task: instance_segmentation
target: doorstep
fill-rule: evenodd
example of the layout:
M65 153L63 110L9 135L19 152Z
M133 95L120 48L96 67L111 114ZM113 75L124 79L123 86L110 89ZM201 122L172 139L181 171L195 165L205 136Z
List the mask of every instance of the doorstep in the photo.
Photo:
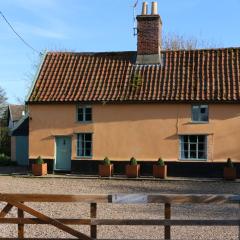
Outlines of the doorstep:
M19 174L21 175L15 174L11 175L12 177L23 178L32 178L51 179L53 178L58 179L56 178L63 179L89 179L94 180L92 179L105 180L116 180L137 181L160 181L158 182L165 181L163 182L172 181L179 181L200 182L223 182L240 183L240 179L238 179L234 181L227 181L222 178L206 178L176 177L168 177L165 179L154 178L150 176L143 176L136 178L128 178L124 175L115 175L109 178L107 177L100 177L96 175L92 175L74 174L58 174L54 173L56 174L50 174L43 176L34 176L31 174Z

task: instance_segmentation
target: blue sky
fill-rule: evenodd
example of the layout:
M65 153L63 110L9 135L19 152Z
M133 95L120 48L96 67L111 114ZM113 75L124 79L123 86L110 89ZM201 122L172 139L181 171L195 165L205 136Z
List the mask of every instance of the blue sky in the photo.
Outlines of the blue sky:
M18 32L22 35L27 42L40 51L48 50L91 51L115 51L136 50L136 39L133 35L133 13L132 6L135 0L23 0L0 0L0 9ZM240 47L240 0L158 0L159 8L159 12L163 21L163 29L164 33L174 33L182 35L188 38L194 37L215 44L220 47ZM24 100L35 71L34 65L39 62L39 56L24 45L13 33L0 17L0 86L5 89L10 103L16 103L20 100ZM139 12L142 1L139 0L138 11Z

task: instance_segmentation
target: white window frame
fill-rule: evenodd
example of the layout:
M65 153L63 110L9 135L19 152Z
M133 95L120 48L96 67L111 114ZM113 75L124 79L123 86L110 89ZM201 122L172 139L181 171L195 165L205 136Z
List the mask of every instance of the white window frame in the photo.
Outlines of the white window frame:
M93 148L93 133L89 132L84 132L82 133L77 133L77 145L76 149L77 153L76 154L78 158L92 158ZM81 147L79 142L79 138L81 134L82 135L84 136L83 144L84 142L84 150L83 148L84 155L79 155L80 151L80 147ZM86 155L86 144L87 142L91 142L91 151L90 155ZM91 136L91 141L87 141L86 142L85 137L86 134L90 134Z
M92 107L87 105L85 106L81 105L77 105L76 114L76 118L77 122L82 123L91 123L93 118L92 109ZM86 120L86 109L89 108L91 109L91 120ZM79 119L78 113L79 109L82 109L83 111L83 119L82 121L80 120Z
M209 121L209 106L206 104L194 104L196 105L192 105L191 110L191 119L193 123L208 123ZM201 120L201 109L203 108L207 109L207 120ZM198 113L197 113L198 115L197 120L194 120L193 117L194 114L193 113L194 109L197 109Z
M185 134L187 135L181 135L179 138L179 159L185 161L207 161L208 159L208 136L204 134L195 134L189 135ZM199 142L198 137L200 136L204 136L205 140L204 141L204 150L206 158L198 158L199 152L198 146ZM191 158L190 153L191 152L190 147L191 144L196 144L196 154L197 158ZM183 157L182 152L184 152L184 143L189 145L188 148L188 158ZM190 136L197 136L197 141L196 143L192 142L190 142ZM188 136L188 142L184 142L184 137ZM182 147L183 145L183 149Z

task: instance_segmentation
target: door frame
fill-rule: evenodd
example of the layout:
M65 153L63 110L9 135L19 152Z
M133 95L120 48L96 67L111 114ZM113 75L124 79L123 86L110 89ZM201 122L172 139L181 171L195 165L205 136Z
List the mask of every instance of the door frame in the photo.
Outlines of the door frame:
M53 171L64 171L68 172L69 171L70 173L71 169L72 153L72 135L58 135L54 136L54 147L55 145L54 154L54 158ZM57 158L56 160L57 154L57 138L59 138L60 137L66 137L70 138L70 150L71 152L70 157L71 155L70 162L70 168L68 169L57 169L56 166Z

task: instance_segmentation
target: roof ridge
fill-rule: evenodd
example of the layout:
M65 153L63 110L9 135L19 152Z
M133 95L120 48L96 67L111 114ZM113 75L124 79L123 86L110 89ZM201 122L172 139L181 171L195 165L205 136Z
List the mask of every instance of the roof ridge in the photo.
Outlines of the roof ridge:
M85 55L106 54L116 54L131 53L136 53L136 51L114 51L98 52L81 52L65 51L48 51L47 54L76 54L81 55L81 54Z
M86 52L62 51L48 51L47 54L65 54L82 55L96 55L107 54L105 55L112 54L124 54L137 53L137 51L109 51L91 52ZM206 51L217 51L234 50L240 50L240 47L223 47L221 48L204 48L190 49L186 49L168 50L162 50L160 51L164 53L171 52L189 52Z

